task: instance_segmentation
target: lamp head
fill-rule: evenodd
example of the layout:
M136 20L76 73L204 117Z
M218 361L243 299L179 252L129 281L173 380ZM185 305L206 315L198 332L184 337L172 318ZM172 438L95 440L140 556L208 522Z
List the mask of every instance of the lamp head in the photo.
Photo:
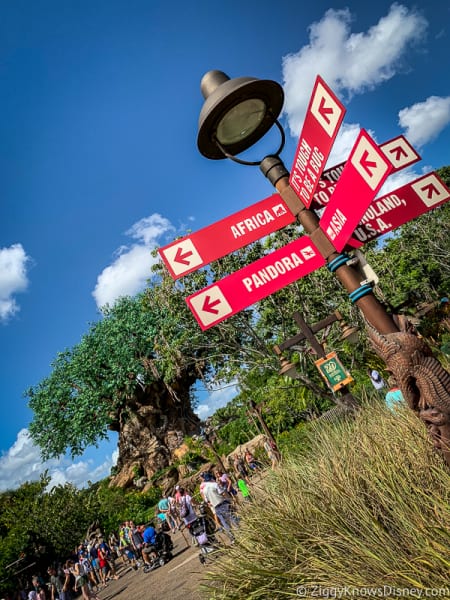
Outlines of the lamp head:
M358 333L359 331L359 326L351 326L346 323L343 319L340 323L342 333L341 338L342 341L346 341L352 344L357 344L359 337Z
M286 376L291 378L294 379L298 378L298 372L294 364L284 357L280 357L280 365L281 367L279 371L279 375L282 376Z
M245 77L231 79L222 71L212 70L204 75L201 82L201 89L205 102L200 113L197 143L199 150L205 157L213 159L221 159L226 158L221 147L230 155L235 155L244 151L261 139L277 120L283 105L284 95L282 87L275 81Z

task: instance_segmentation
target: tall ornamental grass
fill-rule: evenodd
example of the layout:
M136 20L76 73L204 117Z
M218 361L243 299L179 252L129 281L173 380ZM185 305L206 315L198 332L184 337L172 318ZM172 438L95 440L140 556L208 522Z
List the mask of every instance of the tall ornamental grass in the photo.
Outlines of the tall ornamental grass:
M365 588L385 586L397 589L434 589L449 586L450 572L450 473L440 456L435 453L423 425L408 408L401 408L392 413L382 405L364 408L356 419L332 425L318 422L311 430L312 439L307 452L292 452L280 467L266 478L253 503L244 509L235 545L228 547L221 557L211 565L206 575L205 597L226 600L278 599L311 595L320 588L330 595L339 587Z

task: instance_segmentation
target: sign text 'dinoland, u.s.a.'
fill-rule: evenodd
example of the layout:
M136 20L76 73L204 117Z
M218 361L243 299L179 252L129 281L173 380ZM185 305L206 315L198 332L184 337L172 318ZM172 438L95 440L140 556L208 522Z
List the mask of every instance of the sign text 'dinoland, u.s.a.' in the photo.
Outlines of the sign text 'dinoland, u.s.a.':
M390 175L412 165L421 160L420 156L403 135L401 135L379 145L379 149L381 150L392 165L392 170ZM314 195L311 207L314 211L320 209L328 204L347 161L324 170Z
M450 200L450 190L436 173L432 172L422 176L395 190L372 201L347 244L354 248L359 248L364 244L385 234L429 211L434 209Z

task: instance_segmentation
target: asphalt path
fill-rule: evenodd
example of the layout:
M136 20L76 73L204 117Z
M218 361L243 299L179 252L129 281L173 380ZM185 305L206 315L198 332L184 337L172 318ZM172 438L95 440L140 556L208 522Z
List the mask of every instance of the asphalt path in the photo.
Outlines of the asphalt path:
M117 571L120 579L109 581L106 587L97 593L102 600L128 600L133 599L144 600L200 600L206 597L199 591L199 585L205 573L208 569L208 562L204 566L199 559L199 548L192 545L191 537L188 531L182 531L171 535L174 546L174 557L168 563L148 573L144 573L142 567L135 572L129 565L124 565L120 557L116 562ZM224 539L222 543L228 543Z
M208 556L206 564L201 564L199 557L200 552L197 546L192 545L192 537L186 529L171 535L174 546L173 552L174 556L167 564L148 573L144 573L142 567L138 571L134 571L130 566L124 565L120 557L116 562L116 567L120 578L109 582L106 588L100 591L97 595L103 600L204 600L210 596L201 592L199 588L202 581L214 556ZM267 472L260 472L252 477L251 488L253 495L258 494L263 487L264 478ZM220 544L225 547L230 543L225 534L217 532L215 535Z

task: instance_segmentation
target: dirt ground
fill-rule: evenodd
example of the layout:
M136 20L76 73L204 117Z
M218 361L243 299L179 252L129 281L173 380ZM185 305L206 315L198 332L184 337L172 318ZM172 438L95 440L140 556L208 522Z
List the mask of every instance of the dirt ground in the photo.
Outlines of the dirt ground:
M128 600L133 599L144 600L203 600L206 596L199 591L199 584L208 566L200 564L198 548L191 544L191 538L189 532L177 532L171 536L174 544L174 558L165 565L154 570L149 573L144 573L142 568L135 572L131 567L123 565L121 558L115 562L120 579L108 582L107 587L99 592L99 597L103 600Z

